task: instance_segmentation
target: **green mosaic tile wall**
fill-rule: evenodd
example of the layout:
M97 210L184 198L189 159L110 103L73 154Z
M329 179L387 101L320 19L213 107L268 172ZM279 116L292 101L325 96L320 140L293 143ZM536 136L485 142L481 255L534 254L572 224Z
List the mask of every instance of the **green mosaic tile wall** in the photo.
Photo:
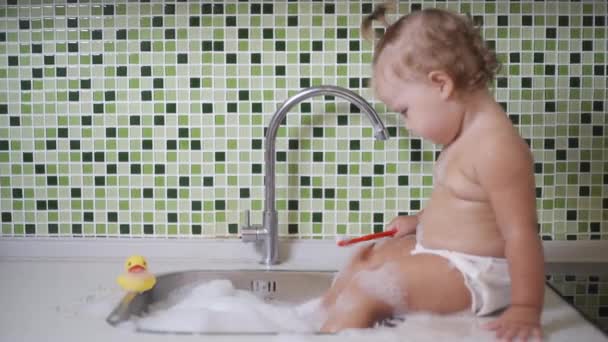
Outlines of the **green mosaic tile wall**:
M252 209L252 222L260 223L263 204L263 129L279 104L301 88L325 84L338 85L357 91L378 109L392 137L388 142L376 142L365 119L345 102L322 96L301 104L288 115L277 142L277 200L281 236L320 238L348 232L355 234L376 231L395 215L419 211L432 190L432 164L440 148L410 136L400 127L397 113L388 112L368 88L373 46L361 40L358 28L363 14L371 11L374 3L362 1L166 2L6 0L0 6L0 202L1 236L168 236L237 237L242 210ZM608 141L606 137L607 9L606 1L509 1L404 1L399 3L399 13L434 6L469 12L484 24L483 32L505 66L496 83L496 96L534 151L540 224L542 239L571 240L608 239Z
M608 333L608 277L605 273L594 275L569 274L561 273L547 274L547 280L565 299L598 325L604 332Z

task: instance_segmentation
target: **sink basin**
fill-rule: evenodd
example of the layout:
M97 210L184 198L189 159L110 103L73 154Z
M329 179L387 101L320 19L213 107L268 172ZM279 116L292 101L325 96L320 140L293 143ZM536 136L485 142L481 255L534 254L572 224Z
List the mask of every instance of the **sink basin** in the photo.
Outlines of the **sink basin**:
M167 327L168 326L150 327L149 323L143 327L138 324L138 320L147 316L152 311L159 307L167 307L166 302L171 301L171 295L178 291L186 292L199 286L220 280L229 280L235 290L244 290L265 302L294 306L300 304L308 302L321 296L331 285L335 272L325 271L231 270L223 271L197 270L163 274L158 276L156 285L153 289L139 294L132 293L126 294L105 321L114 326L127 322L134 322L136 331L154 333L186 333L183 329ZM245 325L241 325L243 330L233 331L230 333L251 333ZM226 333L226 331L212 331L204 330L195 333ZM279 331L269 331L265 333L275 333ZM254 333L261 333L257 329ZM187 333L194 333L194 331L187 331ZM235 329L239 329L237 323Z

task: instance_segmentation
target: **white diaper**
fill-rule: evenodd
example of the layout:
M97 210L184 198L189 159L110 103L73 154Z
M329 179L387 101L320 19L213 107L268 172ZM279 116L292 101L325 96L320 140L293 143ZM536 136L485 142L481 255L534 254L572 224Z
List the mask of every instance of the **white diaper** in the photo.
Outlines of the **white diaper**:
M476 315L480 316L492 313L509 305L511 300L511 284L507 260L504 258L484 257L445 250L438 250L425 248L418 241L415 248L410 254L432 254L441 256L445 258L459 270L463 275L465 280L465 284L471 293L472 303L471 309Z

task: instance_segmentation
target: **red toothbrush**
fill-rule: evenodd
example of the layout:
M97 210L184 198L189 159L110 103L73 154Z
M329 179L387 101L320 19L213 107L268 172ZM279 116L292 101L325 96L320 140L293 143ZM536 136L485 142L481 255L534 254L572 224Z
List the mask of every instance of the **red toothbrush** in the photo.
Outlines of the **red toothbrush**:
M393 229L386 231L381 232L362 236L360 237L338 241L337 244L339 246L346 246L360 242L376 239L384 237L391 237L395 235L398 229L394 228Z

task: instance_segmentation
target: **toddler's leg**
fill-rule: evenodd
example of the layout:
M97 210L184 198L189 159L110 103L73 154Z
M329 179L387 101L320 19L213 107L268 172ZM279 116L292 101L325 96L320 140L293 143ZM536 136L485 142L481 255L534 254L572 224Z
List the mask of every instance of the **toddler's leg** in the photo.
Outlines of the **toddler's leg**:
M470 307L471 300L469 292L464 283L464 279L460 272L451 266L447 260L439 256L427 254L411 255L410 251L415 246L415 240L408 238L393 239L375 247L363 249L345 269L345 274L334 285L324 298L324 304L328 311L328 318L320 331L325 332L335 332L348 328L363 328L372 326L374 322L392 315L397 311L428 311L442 314L460 311Z
M379 268L387 262L391 260L395 260L410 255L412 249L415 245L415 236L407 236L400 238L395 238L378 243L368 244L361 247L356 251L347 264L337 275L332 286L323 297L322 302L323 306L328 309L332 307L339 296L348 285L352 286L353 277L362 271L367 270L367 271Z
M320 331L333 333L348 328L363 328L372 326L376 321L389 316L393 313L390 306L370 296L356 286L347 286L340 294L337 299L335 304L331 307L328 313L328 318L323 325Z
M391 316L395 312L405 312L407 292L403 290L398 274L399 270L397 264L392 262L375 269L363 269L352 275L335 294L335 299L329 308L328 319L320 331L327 332L335 332L347 328L367 327L372 326L375 321Z
M359 248L354 254L344 268L338 272L330 289L325 294L322 299L322 305L326 308L332 307L338 296L351 281L352 277L365 267L369 267L369 258L374 246L372 243Z

